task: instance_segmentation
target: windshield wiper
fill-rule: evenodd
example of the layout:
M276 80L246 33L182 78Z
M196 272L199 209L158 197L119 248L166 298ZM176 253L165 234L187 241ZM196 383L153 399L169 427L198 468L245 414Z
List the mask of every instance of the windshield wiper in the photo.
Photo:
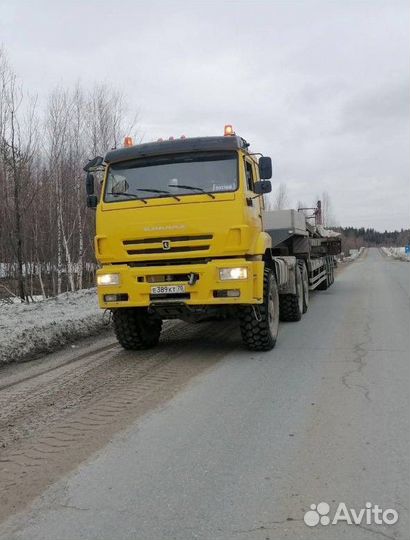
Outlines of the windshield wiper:
M174 198L179 201L180 201L180 198L170 192L165 190L161 190L148 188L139 188L135 190L138 191L143 191L147 192L164 194L168 195L173 198Z
M207 192L203 189L199 187L186 185L180 185L176 186L173 187L176 187L189 190L196 190L208 195L213 199L215 199L215 196L209 192ZM171 187L171 185L168 186Z
M143 198L139 197L138 195L133 193L123 192L119 191L121 192L108 192L107 195L119 196L123 196L134 199L142 201L145 204L147 204L147 201Z
M143 198L138 196L136 193L122 192L109 192L108 195L119 196L123 196L134 199L139 200L147 204L147 200ZM142 191L155 193L164 194L171 197L176 199L176 200L180 201L180 198L173 194L169 192L164 190L150 189L138 188L140 189L136 189L136 191Z

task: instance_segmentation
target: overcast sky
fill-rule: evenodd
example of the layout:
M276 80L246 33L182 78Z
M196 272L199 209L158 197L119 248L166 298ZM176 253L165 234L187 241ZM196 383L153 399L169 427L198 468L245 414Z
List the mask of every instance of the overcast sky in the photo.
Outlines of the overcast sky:
M274 162L273 184L286 183L292 205L300 200L310 204L324 189L330 194L336 219L342 225L368 226L382 230L409 226L409 147L409 2L397 0L218 1L58 0L0 0L0 39L16 71L30 91L38 94L41 104L55 85L106 81L123 90L128 99L130 112L139 110L140 128L146 140L184 134L188 136L222 134L224 123L232 123L238 133L250 142L252 149L271 156Z

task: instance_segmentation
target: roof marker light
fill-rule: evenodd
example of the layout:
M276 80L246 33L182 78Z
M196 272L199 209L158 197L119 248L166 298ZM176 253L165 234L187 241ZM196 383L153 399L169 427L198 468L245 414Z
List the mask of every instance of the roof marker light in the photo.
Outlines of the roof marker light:
M133 146L133 142L132 137L128 136L124 138L124 147L129 147Z
M234 136L235 134L235 132L232 125L225 125L224 128L224 136Z

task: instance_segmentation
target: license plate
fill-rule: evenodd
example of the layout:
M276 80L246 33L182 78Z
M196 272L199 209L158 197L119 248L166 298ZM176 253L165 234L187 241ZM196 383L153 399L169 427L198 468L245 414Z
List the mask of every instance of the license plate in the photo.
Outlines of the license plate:
M151 289L151 294L157 295L162 294L174 294L183 293L187 290L186 289L185 285L166 285L162 286L152 286Z

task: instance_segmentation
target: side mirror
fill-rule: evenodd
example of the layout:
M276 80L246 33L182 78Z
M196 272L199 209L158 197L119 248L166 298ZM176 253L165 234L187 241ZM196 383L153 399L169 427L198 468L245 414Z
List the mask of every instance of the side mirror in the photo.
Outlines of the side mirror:
M96 208L98 203L98 198L96 195L90 194L87 197L87 207L90 208Z
M272 178L272 161L270 157L261 156L259 160L259 171L260 179L265 180Z
M105 159L100 156L97 156L91 160L84 166L83 170L86 172L87 172L92 168L100 167L103 164L104 160Z
M94 180L94 176L93 174L88 172L86 176L86 191L87 195L93 195L95 191Z
M272 191L272 186L270 181L266 179L266 181L255 182L254 187L254 191L257 195L261 195L269 193Z

